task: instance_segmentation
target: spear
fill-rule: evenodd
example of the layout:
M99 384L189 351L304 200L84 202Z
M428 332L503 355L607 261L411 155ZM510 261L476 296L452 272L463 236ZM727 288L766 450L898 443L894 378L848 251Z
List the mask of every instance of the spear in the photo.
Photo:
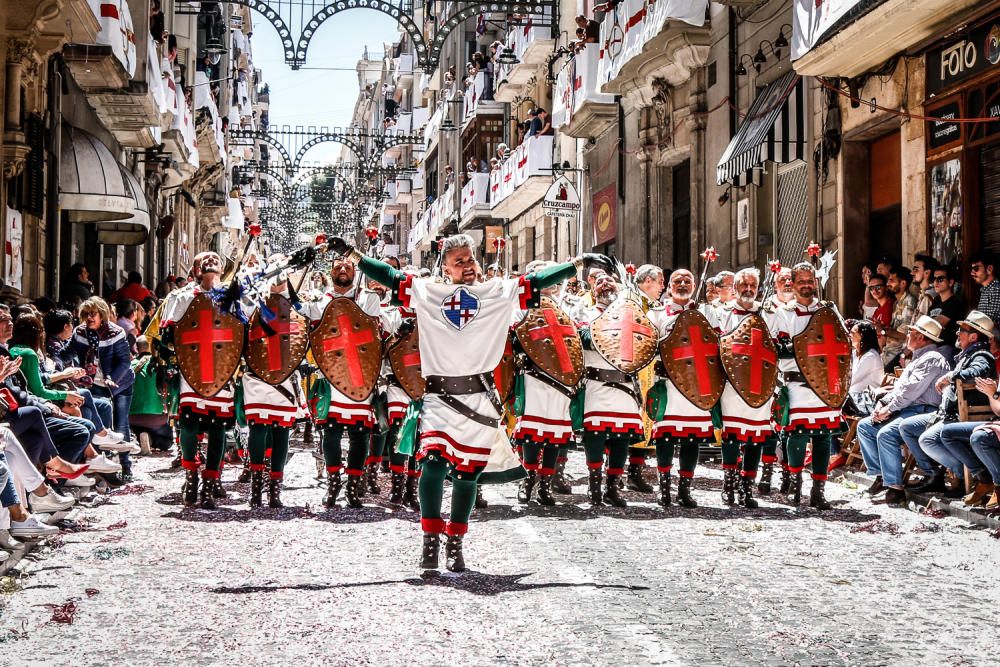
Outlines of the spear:
M709 246L701 255L705 262L704 266L699 279L699 283L696 291L692 299L692 303L697 303L699 299L706 280L707 273L710 266L718 258L718 254L714 247Z
M781 272L782 267L779 259L770 260L769 258L768 263L769 275L765 276L765 283L762 291L760 300L762 304L766 303L776 288L777 275Z
M816 285L817 297L822 301L822 293L823 287L821 283L818 279L819 259L822 249L819 244L813 241L806 247L805 254L809 255L810 261L814 268L814 275L817 276Z

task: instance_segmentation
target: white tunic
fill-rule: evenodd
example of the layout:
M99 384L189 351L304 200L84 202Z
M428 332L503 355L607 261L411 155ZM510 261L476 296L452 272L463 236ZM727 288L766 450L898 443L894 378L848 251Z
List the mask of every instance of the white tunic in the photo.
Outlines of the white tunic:
M693 441L714 441L714 427L710 411L702 409L690 402L669 378L660 378L667 388L667 400L666 411L662 418L654 423L651 437L655 440L659 439ZM681 305L671 300L666 303L663 309L650 310L648 316L658 331L661 340L670 334L678 316L686 310L695 308L695 304L691 303ZM713 307L707 306L701 311L711 314Z
M785 429L792 432L799 431L826 431L839 428L842 424L842 414L840 410L828 407L805 382L788 382L789 404L789 422ZM793 338L806 328L813 313L822 307L818 299L807 306L800 305L795 300L785 305L775 313L772 334L777 337L782 336ZM795 358L779 358L779 369L783 372L800 372Z
M218 393L209 398L204 398L193 389L181 373L178 412L185 410L192 413L229 419L235 417L234 387L232 382L227 383ZM183 288L172 292L166 298L161 312L160 327L174 326L184 315L188 307L197 295L203 292L196 284L190 283Z
M636 440L642 440L645 436L640 406L632 395L601 381L587 378L585 382L584 411L584 427L586 431L597 432L605 432L635 436ZM584 364L588 368L617 370L598 351L591 349L584 349ZM604 311L604 306L594 306L580 313L581 321L588 325Z
M761 407L754 408L745 402L731 383L727 382L720 400L723 423L723 438L729 438L744 442L763 442L773 430L771 418L772 399L768 399ZM716 319L713 324L722 336L738 328L745 318L754 313L760 313L760 304L756 302L750 310L744 310L737 306L717 308L714 314Z

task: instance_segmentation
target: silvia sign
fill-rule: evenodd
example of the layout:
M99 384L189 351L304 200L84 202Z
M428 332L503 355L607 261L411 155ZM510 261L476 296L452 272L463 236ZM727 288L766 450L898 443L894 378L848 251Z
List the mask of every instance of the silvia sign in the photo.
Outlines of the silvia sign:
M557 218L563 218L576 219L581 207L580 196L574 185L564 176L559 176L546 193L542 202L542 208L546 215Z

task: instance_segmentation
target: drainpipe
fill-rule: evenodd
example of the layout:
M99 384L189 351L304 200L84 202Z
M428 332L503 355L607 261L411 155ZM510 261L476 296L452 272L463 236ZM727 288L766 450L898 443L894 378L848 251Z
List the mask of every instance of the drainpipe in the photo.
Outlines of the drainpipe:
M61 67L61 56L55 55L49 59L48 68L47 104L48 113L49 143L48 167L46 177L46 198L45 211L47 238L47 260L46 275L47 293L62 296L58 278L61 261L62 227L61 214L59 206L59 183L61 144L61 102L63 82Z

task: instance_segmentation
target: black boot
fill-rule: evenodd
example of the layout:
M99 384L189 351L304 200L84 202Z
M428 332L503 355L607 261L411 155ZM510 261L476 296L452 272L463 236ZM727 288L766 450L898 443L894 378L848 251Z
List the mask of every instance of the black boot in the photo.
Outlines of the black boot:
M439 568L440 536L436 533L425 533L423 536L422 558L420 567L425 570L435 570Z
M403 504L407 506L414 511L419 511L418 477L413 475L407 475L405 489L403 497Z
M482 486L477 484L476 492L475 507L477 509L484 509L488 507L488 503L485 499L482 494Z
M679 479L676 499L679 505L688 508L695 508L698 506L696 501L691 497L690 493L692 478L682 476Z
M779 493L783 495L787 495L789 491L791 482L791 476L789 470L783 466L781 474L781 483L779 489Z
M824 495L826 480L813 480L810 496L810 507L820 510L827 510L832 509L832 505L827 500Z
M251 485L249 503L250 508L258 508L262 506L263 480L263 471L257 470L252 471L250 483Z
M333 473L329 473L327 481L327 493L324 498L323 503L326 508L332 508L336 506L336 501L342 486L342 481L340 472L335 472Z
M215 501L214 488L217 483L218 485L218 480L214 479L203 479L202 482L199 497L199 506L204 509L216 509L217 505Z
M367 496L367 467L363 466L361 470L361 475L357 477L358 483L356 491L356 496L359 498L363 498ZM349 475L348 480L349 481L351 477Z
M728 506L732 506L736 504L735 492L736 482L736 469L726 469L724 472L724 479L723 488L721 496L724 504Z
M216 499L223 499L229 497L226 491L223 487L221 483L221 479L215 478L213 485L213 497Z
M282 483L281 479L273 479L269 479L268 488L268 503L270 508L280 508L284 507L280 497Z
M249 462L248 458L245 462L240 474L237 479L237 483L245 483L252 482L252 472L249 467Z
M348 506L354 508L362 508L362 503L359 496L362 485L362 477L349 474L345 486L345 496Z
M627 507L627 502L621 497L619 484L621 476L608 474L606 484L606 490L604 498L607 503L615 507L623 508Z
M801 499L802 479L802 475L801 471L792 476L789 472L789 482L788 489L785 495L788 502L794 506L799 506Z
M590 502L592 506L603 506L603 496L601 487L602 479L602 470L599 468L589 468L589 490Z
M185 506L192 507L197 504L198 500L199 486L199 473L197 469L187 469L185 480L182 491L183 502Z
M773 463L762 463L761 478L757 486L758 493L762 495L768 495L771 491L771 483L773 472Z
M308 445L313 443L314 439L313 430L313 425L311 421L306 421L303 431L303 443Z
M375 495L380 494L381 490L378 484L379 463L370 463L367 468L367 489L370 494Z
M537 471L531 470L527 472L527 477L521 480L518 490L517 498L519 502L524 503L530 502L533 490L537 480Z
M556 493L566 495L572 493L572 488L565 475L565 469L566 461L561 461L557 463L556 472L552 481L552 490Z
M448 535L446 545L446 566L449 571L454 572L462 572L466 570L465 566L463 553L462 549L463 545L463 535Z
M672 505L671 494L671 477L669 472L659 472L659 497L658 504L663 507L668 507Z
M550 475L540 475L538 483L538 492L537 496L539 504L545 506L552 506L556 504L555 500L551 494L551 484L553 477Z
M389 503L398 505L402 504L405 484L404 473L391 472L391 485Z
M741 490L742 488L741 501L743 506L749 509L756 509L759 507L759 503L753 498L753 478L744 475L740 480Z
M172 469L180 468L182 465L182 457L181 452L178 446L178 450L175 456L171 462L170 467Z
M627 479L627 489L644 493L649 493L653 492L653 488L642 476L643 464L629 464Z

